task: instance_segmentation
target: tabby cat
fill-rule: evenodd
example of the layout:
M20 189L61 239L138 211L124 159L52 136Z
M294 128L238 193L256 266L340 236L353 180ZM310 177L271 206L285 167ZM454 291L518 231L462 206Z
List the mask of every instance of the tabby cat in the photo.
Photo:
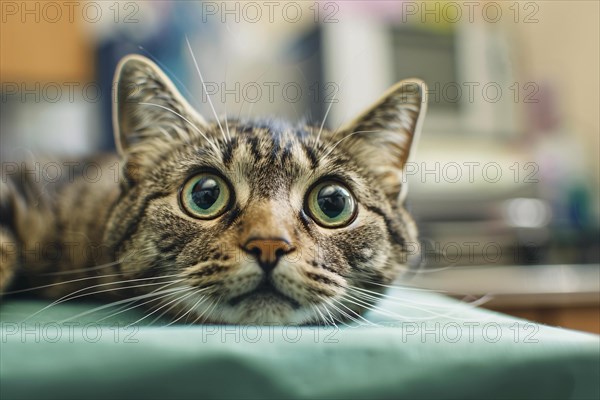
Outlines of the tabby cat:
M189 106L160 68L144 57L133 55L123 59L116 70L113 118L118 155L100 158L102 178L94 182L81 176L56 185L53 192L28 174L14 173L2 175L0 203L0 292L5 294L24 289L52 298L76 298L94 294L137 304L189 323L275 324L315 324L356 319L377 300L387 285L394 281L405 267L409 243L417 241L415 224L402 205L407 190L401 175L421 126L425 108L425 85L419 80L402 81L390 89L374 106L335 133L318 126L294 126L280 121L223 119L208 123ZM121 172L116 179L111 166L117 163Z

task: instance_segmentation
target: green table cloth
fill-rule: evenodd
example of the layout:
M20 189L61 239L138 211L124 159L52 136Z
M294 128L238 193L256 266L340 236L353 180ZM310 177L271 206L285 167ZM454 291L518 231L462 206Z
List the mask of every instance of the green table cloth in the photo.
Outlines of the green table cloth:
M21 299L5 300L0 308L0 399L48 398L69 399L119 398L370 398L475 398L599 398L600 360L599 336L540 325L478 308L435 293L413 289L390 291L392 297L382 303L361 322L338 327L168 326L153 315L138 321L146 315L137 309L105 308L93 311L99 304L67 302L43 309L48 302Z

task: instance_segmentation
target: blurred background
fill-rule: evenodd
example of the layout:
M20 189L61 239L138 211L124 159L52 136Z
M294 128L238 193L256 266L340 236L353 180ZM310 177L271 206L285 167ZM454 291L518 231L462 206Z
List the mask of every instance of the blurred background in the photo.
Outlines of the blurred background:
M461 297L491 296L484 306L542 322L600 333L600 247L599 3L594 1L509 1L504 2L386 1L226 2L200 1L170 2L152 1L1 1L0 45L0 133L2 161L34 158L44 154L73 157L114 150L110 112L112 77L119 58L130 53L140 53L159 63L184 94L208 119L214 118L206 97L210 97L219 116L275 116L293 120L304 120L335 129L358 113L398 80L418 76L429 85L429 109L417 150L405 171L410 190L406 204L419 222L421 237L404 283L437 289ZM204 91L185 42L188 37L207 86Z

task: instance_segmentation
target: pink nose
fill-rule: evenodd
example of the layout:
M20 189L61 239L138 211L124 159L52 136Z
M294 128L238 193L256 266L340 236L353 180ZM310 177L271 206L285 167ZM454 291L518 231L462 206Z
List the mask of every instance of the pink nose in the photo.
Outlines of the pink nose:
M261 268L266 272L271 271L276 265L279 259L284 255L290 252L295 248L284 239L264 239L258 238L256 239L252 239L248 241L243 245L243 249L250 254L252 254L257 260Z

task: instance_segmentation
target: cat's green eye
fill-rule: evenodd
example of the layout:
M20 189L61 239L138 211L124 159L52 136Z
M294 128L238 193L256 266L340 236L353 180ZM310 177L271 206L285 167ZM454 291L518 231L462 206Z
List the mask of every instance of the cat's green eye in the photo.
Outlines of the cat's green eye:
M226 209L230 202L230 192L228 184L222 178L215 174L211 173L201 173L194 176L185 183L180 192L180 203L182 207L187 213L196 218L205 219L212 219L221 215Z
M314 186L309 193L306 200L306 208L311 217L320 225L329 228L336 228L348 225L354 220L357 212L357 207L356 202L349 190L343 185L335 181L325 181Z

